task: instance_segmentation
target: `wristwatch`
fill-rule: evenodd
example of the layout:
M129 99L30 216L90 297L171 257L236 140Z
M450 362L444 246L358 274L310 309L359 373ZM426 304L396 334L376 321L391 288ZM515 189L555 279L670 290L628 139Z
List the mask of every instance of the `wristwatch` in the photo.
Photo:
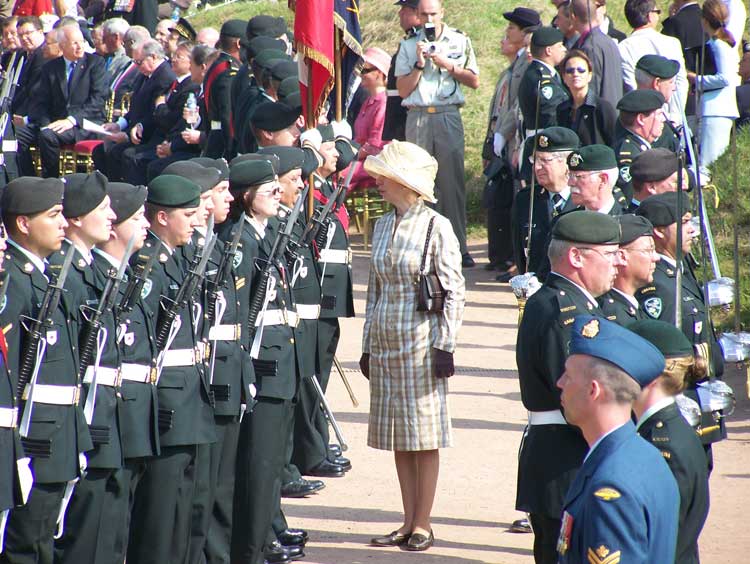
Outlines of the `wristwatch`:
M414 69L416 69L420 71L423 71L425 67L425 65L424 64L420 66L417 61L416 63L415 61L414 65Z

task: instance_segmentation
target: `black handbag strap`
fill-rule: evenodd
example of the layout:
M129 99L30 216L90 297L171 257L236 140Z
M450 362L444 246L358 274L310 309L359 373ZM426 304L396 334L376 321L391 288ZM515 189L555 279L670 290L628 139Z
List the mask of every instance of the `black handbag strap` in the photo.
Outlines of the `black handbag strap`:
M425 270L426 258L428 251L431 235L435 218L435 216L432 216L429 222L425 243L424 249L422 255L420 267L420 274L425 274Z

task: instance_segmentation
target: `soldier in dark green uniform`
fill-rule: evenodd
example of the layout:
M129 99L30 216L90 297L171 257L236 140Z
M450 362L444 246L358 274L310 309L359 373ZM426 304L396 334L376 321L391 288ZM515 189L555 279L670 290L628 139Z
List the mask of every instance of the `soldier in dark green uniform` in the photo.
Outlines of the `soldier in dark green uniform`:
M569 180L572 201L581 208L607 214L614 217L621 215L627 206L627 202L621 193L616 192L615 187L618 177L617 162L613 150L605 145L596 144L583 147L573 152L568 156Z
M633 195L629 209L631 213L635 212L642 201L651 196L666 192L677 191L679 160L676 154L665 148L652 148L641 153L634 158L630 168L630 175L632 179Z
M205 374L202 349L198 347L200 319L194 318L193 299L178 310L168 343L160 353L157 362L157 374L161 455L149 461L135 500L127 560L138 562L185 561L192 519L192 504L198 445L210 444L216 440L214 419L210 401L210 385ZM194 229L200 222L197 217L201 189L196 183L174 175L160 175L149 184L146 212L152 226L147 241L153 243L152 252L157 253L149 284L144 288L143 298L148 308L158 313L157 319L165 314L165 308L176 296L185 279L185 269L178 249L190 241ZM157 338L162 328L157 320Z
M629 203L633 195L632 180L630 168L634 158L639 154L651 148L653 143L663 133L665 117L662 108L664 104L664 98L659 92L651 90L635 90L624 95L617 105L619 112L620 135L615 145L615 150L619 171L618 187L622 190Z
M158 408L155 371L156 349L154 338L154 315L141 299L142 288L147 282L138 272L150 258L149 248L143 249L149 223L145 216L146 187L120 183L109 183L108 192L111 207L116 215L109 240L93 249L93 271L97 280L104 281L111 269L118 269L123 261L128 262L130 257L125 255L129 240L134 236L133 255L138 266L134 269L126 266L126 277L121 284L115 308L118 344L120 356L120 385L118 397L118 413L124 458L121 484L125 495L116 498L121 505L113 504L108 510L108 526L115 529L117 538L112 558L118 562L124 562L129 533L132 502L145 469L147 458L159 455L159 437L157 421ZM127 302L124 296L133 296Z
M633 403L633 411L637 419L636 429L641 436L650 442L661 452L676 480L680 496L680 509L675 562L682 564L699 564L698 538L708 515L709 507L709 484L703 449L695 431L682 416L673 397L683 389L686 379L694 380L704 375L693 373L700 368L694 362L692 345L679 329L668 323L647 319L633 323L629 329L650 342L660 350L667 361L667 366L661 376L642 390L640 397Z
M516 509L529 513L535 537L534 554L537 563L557 563L556 545L560 529L563 500L588 448L578 428L567 423L561 410L560 391L555 384L563 373L574 317L583 314L601 314L595 298L610 289L618 263L619 225L614 217L584 210L564 214L554 225L548 253L552 269L543 286L529 298L518 332L516 354L522 401L529 414L529 423L522 442L519 458Z
M629 326L633 321L646 318L635 296L638 289L652 282L655 265L658 261L653 240L652 225L646 218L630 214L626 214L619 217L621 233L620 240L620 264L617 269L617 276L611 290L598 298L599 305L606 318L623 326Z
M637 295L638 300L648 317L673 323L675 319L676 295L675 279L676 275L676 229L680 226L683 236L682 257L690 252L695 232L690 220L692 216L688 210L678 219L676 191L650 197L641 204L637 213L649 219L654 226L654 242L660 259L656 266L653 283L640 289ZM702 286L697 280L689 261L683 259L681 298L682 331L694 347L697 362L708 363L712 376L720 378L724 370L723 353L716 339L712 321L706 316L707 308ZM684 394L701 404L702 412L700 436L708 457L709 472L713 465L711 444L727 437L723 418L711 411L697 392L698 382L690 382Z
M675 89L675 78L679 71L680 65L678 61L654 54L648 54L640 58L636 64L635 71L635 76L638 89L658 91L664 98L668 105ZM666 115L664 130L659 138L655 140L652 146L665 148L676 154L680 149L680 133L677 127Z
M68 309L68 303L62 299L54 311L50 312L54 325L42 329L42 338L46 344L44 354L39 360L39 371L34 381L19 385L19 371L23 358L26 330L20 320L23 316L34 319L50 282L61 271L46 264L45 259L61 247L67 222L62 214L64 184L61 180L24 177L11 181L3 190L0 205L3 221L9 237L5 268L8 273L8 289L7 298L0 309L0 323L7 339L8 367L13 388L17 396L21 424L19 429L26 455L30 458L34 481L27 504L10 511L5 534L5 559L9 561L25 561L49 564L53 563L53 540L57 517L65 493L78 479L85 464L83 453L93 446L79 401L77 311ZM26 492L31 484L28 480L21 483ZM23 394L19 394L18 387L25 388Z
M105 311L100 319L101 327L89 355L86 368L82 366L83 388L80 401L95 449L86 453L88 463L86 473L76 486L66 512L64 533L55 543L55 560L61 562L113 562L116 530L109 526L109 519L114 517L117 522L122 522L123 518L109 514L107 510L114 506L125 509L120 497L128 495L122 480L123 456L117 407L119 390L119 369L120 361L117 343L117 326L111 311ZM97 171L90 174L72 174L65 177L63 213L67 220L66 239L60 252L50 257L50 263L61 265L67 253L74 252L72 267L66 281L67 292L62 297L70 309L78 309L77 330L80 336L86 325L86 318L91 316L99 304L106 280L94 276L92 247L109 240L112 224L116 217L110 205L106 177ZM85 359L84 351L80 350L81 362Z

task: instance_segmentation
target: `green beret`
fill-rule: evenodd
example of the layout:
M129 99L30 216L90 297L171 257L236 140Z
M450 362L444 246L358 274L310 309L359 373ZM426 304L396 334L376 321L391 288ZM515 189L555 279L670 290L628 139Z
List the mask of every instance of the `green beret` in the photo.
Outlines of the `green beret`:
M298 63L290 60L279 60L274 63L270 70L271 72L271 77L275 80L280 81L292 77L298 78L298 69L299 71Z
M287 26L284 17L276 17L264 14L260 14L253 17L248 20L245 29L245 34L248 39L252 39L257 36L278 37L287 32Z
M246 25L245 21L237 19L231 19L224 22L221 27L220 31L220 35L236 38L244 38L245 35Z
M273 166L269 160L245 160L231 166L229 179L230 183L230 189L237 191L246 189L250 187L266 183L272 181L276 178L276 173Z
M619 244L620 236L620 229L618 221L613 217L608 215L586 210L577 210L559 216L552 229L552 238L556 240L570 241L576 243L601 244Z
M357 143L343 137L340 137L335 140L335 146L339 155L337 159L336 169L339 173L346 168L351 163L356 160L360 145Z
M625 94L620 100L617 105L617 109L623 111L631 113L649 113L660 108L664 105L665 100L662 94L653 90L634 90Z
M280 99L286 98L290 95L295 93L299 94L300 90L299 81L299 76L289 76L281 81L279 86L277 90L277 94Z
M683 332L672 324L663 321L648 319L643 319L631 323L627 328L644 339L650 342L657 347L665 358L671 358L693 356L693 347Z
M278 175L281 176L295 169L302 169L305 161L305 152L301 149L296 147L282 146L271 146L259 148L258 154L263 155L273 155L277 157L279 161L278 169Z
M598 144L584 146L572 152L567 159L569 170L574 171L596 171L607 170L617 168L617 161L615 153L609 146Z
M248 42L247 51L250 58L255 58L257 54L264 50L274 50L286 54L286 44L283 40L265 36L256 36Z
M214 188L220 182L220 174L218 169L205 167L200 164L187 160L185 161L177 161L170 164L164 168L162 174L179 176L191 180L197 184L200 188L202 194Z
M4 214L17 215L33 215L48 210L53 207L63 203L64 185L63 180L56 178L19 177L8 183L2 190L2 195L0 199L0 208Z
M631 214L625 214L619 217L620 227L621 232L620 239L620 245L626 245L643 236L653 236L653 226L649 220L644 217Z
M679 166L679 160L676 154L665 148L652 148L641 153L635 156L630 167L630 174L633 180L642 182L651 181L660 181L666 179L677 171Z
M238 155L231 160L229 164L230 170L237 164L247 161L256 161L260 160L265 161L269 161L277 174L280 167L280 160L276 155L272 154L248 153Z
M119 224L133 216L144 204L147 194L147 187L142 185L135 186L131 184L122 182L110 182L107 191L111 201L111 206L116 216L115 224Z
M573 131L565 127L553 126L540 131L536 136L536 150L539 152L552 152L574 150L580 146L580 140L577 134Z
M92 211L101 204L107 194L107 188L108 180L102 173L95 171L89 174L83 173L75 173L64 176L65 187L64 191L63 212L64 217L69 218L81 217Z
M229 177L229 168L227 162L224 158L213 159L208 157L195 157L189 160L207 168L213 168L219 171L221 181L226 181Z
M281 102L264 101L259 104L253 112L250 118L250 123L254 128L272 132L280 131L289 127L295 123L300 114L297 108L291 107Z
M649 75L663 79L669 79L673 77L678 73L680 66L678 61L654 54L648 54L641 57L636 64L636 68L648 73Z
M273 65L278 61L283 60L290 60L290 58L283 52L273 49L265 49L257 53L257 54L253 59L253 64L254 64L263 69L270 70Z
M549 26L542 26L532 33L531 44L538 47L545 47L553 45L557 43L563 42L564 38L563 34L556 28Z
M679 218L677 210L678 198L677 192L668 192L651 196L647 198L641 203L636 211L637 215L645 217L656 227L662 227L677 223ZM686 195L683 195L683 215L690 211L690 204Z
M193 208L199 206L201 189L199 185L189 179L179 176L167 174L162 174L151 181L148 186L147 202L161 207L174 208Z

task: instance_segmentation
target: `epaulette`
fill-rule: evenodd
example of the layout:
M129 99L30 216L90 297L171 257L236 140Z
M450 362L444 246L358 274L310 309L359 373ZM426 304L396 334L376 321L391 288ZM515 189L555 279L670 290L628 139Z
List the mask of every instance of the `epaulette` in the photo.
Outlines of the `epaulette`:
M466 35L462 30L455 28L454 30L455 32L460 34L462 35Z
M572 324L576 316L580 313L578 307L573 300L567 293L565 290L557 290L556 294L556 298L559 311L558 321L562 327L566 327Z

